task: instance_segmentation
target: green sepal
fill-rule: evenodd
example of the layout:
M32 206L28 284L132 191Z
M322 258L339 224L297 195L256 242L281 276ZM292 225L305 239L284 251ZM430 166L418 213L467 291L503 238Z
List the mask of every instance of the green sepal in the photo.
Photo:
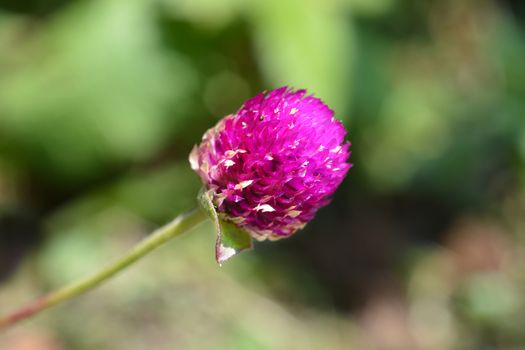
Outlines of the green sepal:
M232 223L221 218L214 205L210 191L206 191L202 189L199 195L199 203L212 220L214 224L216 232L216 237L215 254L217 263L220 265L232 257L243 251L251 249L253 246L252 238L249 232Z

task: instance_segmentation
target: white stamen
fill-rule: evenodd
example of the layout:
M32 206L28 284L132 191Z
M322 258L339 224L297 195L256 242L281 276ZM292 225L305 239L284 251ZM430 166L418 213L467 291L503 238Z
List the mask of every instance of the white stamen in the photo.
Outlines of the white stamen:
M245 188L253 183L253 180L245 180L247 181L243 181L235 185L234 189L236 190L240 190Z
M330 150L331 153L335 153L339 152L342 148L341 146L338 146Z
M267 212L273 212L276 210L273 207L267 204L258 204L254 209L258 211Z
M228 150L224 153L227 158L232 158L239 153L246 153L247 151L243 149L238 149L236 150Z
M195 145L191 152L189 158L191 169L195 171L199 169L198 154L198 149Z
M291 210L287 212L287 215L293 218L294 218L300 215L301 213L301 211L295 210Z

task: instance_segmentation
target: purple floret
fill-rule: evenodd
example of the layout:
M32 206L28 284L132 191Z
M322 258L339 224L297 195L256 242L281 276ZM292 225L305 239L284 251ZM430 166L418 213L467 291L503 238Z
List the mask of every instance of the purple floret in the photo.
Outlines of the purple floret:
M317 210L329 203L329 199L343 180L351 165L348 161L350 142L344 142L346 132L342 123L334 118L334 113L320 99L307 95L305 90L293 91L286 86L266 93L260 93L246 102L236 114L226 116L213 128L206 132L200 145L195 147L190 156L191 168L198 173L207 189L211 191L214 204L222 218L235 223L248 231L257 239L277 239L289 236L306 225L314 216Z

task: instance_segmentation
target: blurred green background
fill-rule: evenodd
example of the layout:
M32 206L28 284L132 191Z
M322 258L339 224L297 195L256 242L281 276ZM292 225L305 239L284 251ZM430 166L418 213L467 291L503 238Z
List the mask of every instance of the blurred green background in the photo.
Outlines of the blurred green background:
M255 251L243 254L219 269L213 258L214 233L208 224L168 245L94 292L50 311L0 335L1 350L127 349L231 349L235 350L294 349L383 349L388 350L525 349L525 3L521 0L65 0L0 0L0 312L5 312L45 292L97 269L161 224L194 205L200 181L189 168L186 156L205 130L257 92L285 84L309 90L325 100L348 127L355 165L334 199L306 229L288 240L257 244Z

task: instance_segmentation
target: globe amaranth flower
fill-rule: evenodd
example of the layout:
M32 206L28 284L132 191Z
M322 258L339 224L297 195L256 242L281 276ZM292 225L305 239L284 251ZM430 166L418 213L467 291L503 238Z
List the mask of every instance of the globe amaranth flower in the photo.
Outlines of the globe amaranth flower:
M289 236L306 225L314 216L318 209L328 204L330 197L340 184L351 166L348 162L350 143L344 141L346 132L342 123L334 118L334 112L319 99L307 94L305 90L293 91L286 86L266 93L260 93L246 102L237 113L225 117L213 128L206 132L200 145L195 147L190 156L191 167L201 178L206 189L211 192L213 203L222 219L232 222L248 231L256 239L277 239Z

